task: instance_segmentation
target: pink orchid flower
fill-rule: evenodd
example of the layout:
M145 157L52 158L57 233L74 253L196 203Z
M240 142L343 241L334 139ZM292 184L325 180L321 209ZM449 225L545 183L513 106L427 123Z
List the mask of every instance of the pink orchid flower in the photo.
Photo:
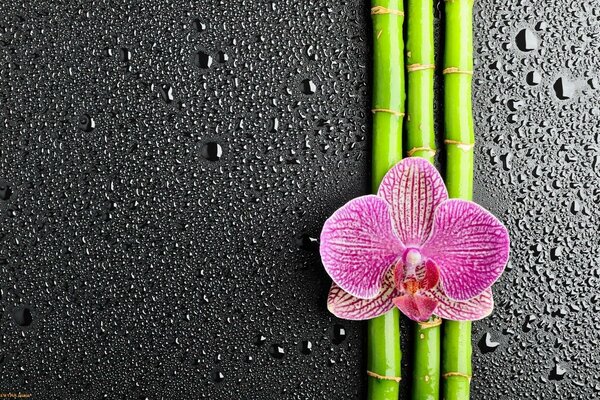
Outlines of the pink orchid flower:
M320 252L324 267L334 282L328 296L328 308L335 315L345 319L360 320L374 318L387 312L395 306L411 319L417 321L427 321L433 314L448 320L477 320L489 315L494 307L491 286L503 272L509 257L509 235L503 224L489 212L472 202L448 198L448 194L442 178L436 168L424 159L408 158L395 165L384 177L376 195L363 196L352 200L338 210L325 222L320 240Z

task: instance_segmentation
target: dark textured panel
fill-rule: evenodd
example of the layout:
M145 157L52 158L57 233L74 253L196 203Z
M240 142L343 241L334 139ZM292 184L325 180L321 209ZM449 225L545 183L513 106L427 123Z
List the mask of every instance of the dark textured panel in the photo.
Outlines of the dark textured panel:
M368 191L369 27L368 4L356 0L339 2L226 0L121 2L17 1L0 3L0 307L4 310L0 331L0 392L28 392L40 399L196 399L355 399L364 391L364 324L336 320L323 307L329 283L319 263L316 240L325 217L347 200ZM509 224L514 242L512 265L497 287L497 312L489 319L475 324L473 399L593 399L599 395L598 307L598 210L598 74L600 38L599 8L590 0L584 3L558 2L556 7L533 2L485 1L476 2L476 45L477 200Z

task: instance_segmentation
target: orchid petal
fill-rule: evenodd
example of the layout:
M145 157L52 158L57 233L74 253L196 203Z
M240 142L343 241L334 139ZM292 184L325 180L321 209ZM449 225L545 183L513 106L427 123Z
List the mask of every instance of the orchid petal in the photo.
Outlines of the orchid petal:
M477 204L465 200L452 199L444 202L438 207L435 213L433 230L430 237L421 250L423 254L434 261L439 266L442 288L450 299L463 301L475 297L491 286L502 273L507 263L509 254L509 238L507 229L497 218Z
M475 297L465 301L457 301L449 299L442 291L438 289L430 291L429 294L439 302L434 313L443 319L459 321L469 321L478 320L487 317L493 311L494 305L493 297L491 288L489 288Z
M336 284L353 296L363 299L370 299L376 297L380 292L382 285L382 280L394 262L402 253L404 248L393 232L389 206L382 198L372 195L355 198L339 209L325 222L320 239L320 251L323 264L327 272Z
M382 197L391 205L392 217L395 231L403 244L407 247L422 245L430 235L435 210L448 196L443 180L436 168L426 160L414 157L403 160L390 169L383 179L379 188L378 195Z
M351 320L365 320L377 317L386 313L394 307L392 300L398 293L394 286L392 270L390 270L384 280L382 288L378 296L373 299L360 299L353 296L339 287L339 286L333 283L329 292L327 303L328 308L331 313L340 318Z
M429 290L433 288L438 284L439 280L439 270L437 266L431 260L427 260L424 266L424 273L422 279L421 277L419 283L421 289L425 290Z
M435 299L421 295L414 295L406 294L393 298L393 302L400 311L412 320L419 322L425 321L429 319L437 307L438 303Z

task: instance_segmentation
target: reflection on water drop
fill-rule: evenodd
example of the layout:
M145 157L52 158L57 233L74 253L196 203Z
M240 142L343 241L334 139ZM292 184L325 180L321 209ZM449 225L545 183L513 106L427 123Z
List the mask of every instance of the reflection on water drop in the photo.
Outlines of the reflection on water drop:
M202 157L210 161L218 161L222 156L223 151L221 145L216 142L207 142L202 145L201 152Z
M198 19L194 19L191 24L192 28L198 32L202 32L206 30L206 24L202 22Z
M316 86L313 81L309 79L305 79L302 83L302 90L304 94L310 95L315 94L316 90Z
M527 75L526 80L529 85L534 86L535 86L541 83L542 78L540 73L536 71L530 71Z
M479 340L478 345L479 348L483 354L489 353L495 351L496 349L500 344L500 343L492 340L492 335L488 332L486 332L483 337Z
M313 352L312 351L313 346L312 342L308 340L305 340L301 342L300 350L301 352L302 353L307 355Z
M173 87L168 84L163 84L159 86L159 93L161 98L164 102L168 104L172 102L174 100L173 93Z
M561 100L566 100L572 98L574 94L575 88L574 84L566 79L561 77L562 78L557 79L553 86L555 92L557 97Z
M538 40L535 34L528 29L523 29L516 35L516 42L517 46L520 50L524 52L528 52L536 49L538 45Z
M277 344L274 344L269 347L269 354L274 358L278 359L282 359L285 355L285 351L283 347Z
M129 62L131 59L131 52L126 48L121 48L119 51L119 61L124 62Z
M340 324L335 324L333 328L332 341L334 344L338 345L342 343L346 338L346 329Z
M95 122L91 116L87 114L84 114L79 117L78 124L80 129L85 132L91 132L95 127Z
M0 179L0 200L6 201L9 200L12 194L12 191L7 181Z
M202 69L206 69L211 67L213 61L212 56L202 51L198 51L194 56L194 64L198 67Z
M26 327L31 325L32 321L32 317L31 310L27 307L22 306L24 307L19 307L14 310L13 311L13 318L16 324L22 327Z

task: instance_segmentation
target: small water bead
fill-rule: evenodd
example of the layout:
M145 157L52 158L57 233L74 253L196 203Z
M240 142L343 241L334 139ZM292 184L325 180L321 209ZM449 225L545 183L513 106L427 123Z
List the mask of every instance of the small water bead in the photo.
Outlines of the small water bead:
M332 335L332 342L337 345L341 344L346 338L347 335L346 330L344 326L339 324L335 324L333 328Z
M165 103L170 104L174 99L172 86L168 84L163 84L159 86L159 93L160 97Z
M556 81L553 86L556 96L561 100L566 100L572 98L574 95L575 89L575 85L571 82L560 76Z
M88 114L84 114L79 117L78 122L79 129L85 132L91 132L96 127L94 119Z
M216 142L207 142L202 145L201 152L201 156L207 160L212 161L219 161L222 156L223 150L220 144Z
M264 335L260 334L254 338L254 344L257 346L261 346L265 344L267 339Z
M302 92L305 94L310 95L315 94L317 89L316 86L313 81L309 79L306 79L302 81Z
M28 307L17 307L13 312L13 318L16 324L22 327L25 327L30 326L33 320L32 316L31 311Z
M295 239L297 247L303 250L310 251L314 250L318 248L318 239L311 237L309 234L305 233L301 235L296 237Z
M486 332L478 342L478 346L482 354L493 352L499 347L500 343L493 340L492 339L492 335L488 332Z
M308 355L312 353L313 346L312 342L308 340L303 340L305 341L302 341L300 346L300 350L302 354Z
M516 42L517 46L521 51L525 52L529 52L535 50L538 46L538 39L536 35L528 29L523 29L516 35Z
M206 30L206 24L202 22L198 19L194 19L191 24L192 28L193 29L198 32L202 32Z
M126 48L121 48L119 51L119 61L124 62L128 62L130 61L132 56L130 51Z
M217 54L217 59L219 63L225 63L229 61L229 55L222 51L219 51Z
M8 182L4 180L0 179L0 200L7 201L9 200L12 194L12 190Z
M269 347L269 353L273 358L277 359L281 359L283 358L285 354L285 350L282 346L277 344L274 344Z
M194 56L194 65L202 69L206 69L211 67L213 60L212 56L202 51L198 51Z
M225 378L225 376L223 372L219 371L215 371L213 375L213 378L214 382L218 383L222 382Z
M561 365L557 362L554 366L550 373L549 378L550 380L559 381L564 379L567 372L567 370Z
M534 86L535 86L541 83L542 79L542 77L540 73L536 71L530 71L527 75L526 80L529 85Z

